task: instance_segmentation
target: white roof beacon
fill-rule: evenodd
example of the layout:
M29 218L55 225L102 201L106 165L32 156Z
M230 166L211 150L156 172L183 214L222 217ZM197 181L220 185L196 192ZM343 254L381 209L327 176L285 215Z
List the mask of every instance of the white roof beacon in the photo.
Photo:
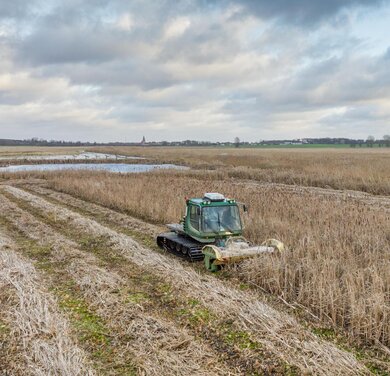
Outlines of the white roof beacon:
M214 192L204 193L204 198L205 200L214 201L221 202L219 201L224 201L225 199L224 195L223 195L219 193Z

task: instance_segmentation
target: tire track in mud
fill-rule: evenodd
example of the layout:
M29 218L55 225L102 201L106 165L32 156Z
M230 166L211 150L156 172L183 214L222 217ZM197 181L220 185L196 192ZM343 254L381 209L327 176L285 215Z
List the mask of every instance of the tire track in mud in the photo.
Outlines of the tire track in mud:
M66 375L70 376L85 375L96 375L90 367L85 354L71 338L70 331L70 326L67 320L60 312L57 302L51 294L42 287L44 284L31 262L27 260L16 252L17 247L11 240L0 233L0 296L7 298L2 300L0 312L5 316L9 329L7 341L11 351L1 355L5 356L0 362L1 368L6 374L21 375Z
M191 267L187 267L172 259L141 246L130 237L116 232L90 219L84 217L79 214L51 203L37 196L10 186L5 186L3 189L17 198L25 201L35 208L51 214L88 234L95 236L105 236L110 242L113 249L134 263L163 277L176 286L178 294L191 298L195 298L217 315L230 317L238 329L245 330L251 333L256 340L279 357L288 363L296 366L303 372L326 375L331 374L369 374L368 370L352 355L317 337L303 328L298 322L289 316L272 308L256 299L253 295L247 292L238 291L227 282L222 283L211 276L202 276L195 272Z
M101 262L93 254L89 254L79 250L76 243L54 231L51 227L36 219L29 213L21 209L5 197L1 197L0 207L14 225L27 236L52 249L51 262L56 263L61 263L63 269L71 277L98 315L103 318L115 339L116 354L117 358L125 358L125 353L131 352L134 356L138 374L156 375L207 375L211 374L220 375L231 375L242 373L218 360L218 355L205 343L191 335L186 329L178 327L174 322L149 314L138 300L129 305L128 295L119 293L125 290L125 281L116 273L99 266Z

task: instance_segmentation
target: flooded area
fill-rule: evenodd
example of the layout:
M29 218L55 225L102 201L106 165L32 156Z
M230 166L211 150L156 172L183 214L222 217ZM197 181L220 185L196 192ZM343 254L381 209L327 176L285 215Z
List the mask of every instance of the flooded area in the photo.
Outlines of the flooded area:
M175 169L184 170L189 168L172 164L138 164L116 163L100 163L94 164L88 163L79 163L75 164L63 163L54 163L52 164L23 165L13 165L0 168L0 172L15 172L38 171L50 171L73 170L81 170L104 171L119 173L135 173L146 172L159 169Z
M0 156L0 160L22 160L37 161L48 160L46 161L55 160L100 160L129 160L127 159L136 160L140 160L147 159L142 157L128 156L112 154L101 153L89 152L82 152L75 154L63 154L41 155L30 155L6 156Z

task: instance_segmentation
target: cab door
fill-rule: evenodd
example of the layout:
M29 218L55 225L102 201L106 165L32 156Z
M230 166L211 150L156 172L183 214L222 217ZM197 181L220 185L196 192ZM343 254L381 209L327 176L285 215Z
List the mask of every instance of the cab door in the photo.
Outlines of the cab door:
M193 231L198 235L200 231L200 220L201 214L200 216L201 211L200 207L196 205L189 205L188 208L187 216L188 220L188 225L189 229Z

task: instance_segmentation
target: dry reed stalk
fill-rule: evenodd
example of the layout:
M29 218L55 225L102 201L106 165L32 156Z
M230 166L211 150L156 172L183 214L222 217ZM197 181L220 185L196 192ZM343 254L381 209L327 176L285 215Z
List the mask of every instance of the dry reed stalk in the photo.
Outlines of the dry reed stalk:
M108 176L104 174L91 174L82 179L80 175L57 175L53 180L55 188L118 210L124 210L140 218L159 223L177 221L183 214L184 202L183 197L200 196L206 191L219 191L249 204L250 212L244 219L246 224L245 234L253 243L261 243L265 238L274 237L281 239L287 245L288 251L279 258L268 257L246 263L240 271L242 278L292 302L303 304L327 323L347 330L351 336L362 342L374 344L379 341L389 347L390 337L390 255L388 251L390 247L390 198L376 197L351 192L339 193L329 190L312 190L308 188L286 189L280 186L238 182L226 180L213 180L210 176L201 178L175 173L155 173L135 176Z
M355 150L342 149L310 150L251 149L191 148L112 148L89 149L92 151L145 157L158 163L173 163L187 165L209 171L216 178L221 177L227 179L250 179L263 182L310 186L339 189L346 189L367 192L380 195L390 195L390 148ZM26 178L37 177L49 177L57 174L48 172L28 172L24 173L0 173L0 177L7 179L17 176Z
M58 146L54 147L36 146L0 146L0 156L9 156L11 159L13 156L28 155L42 155L65 154L74 154L72 153L82 152L85 148L77 147L70 147L68 146L64 147Z
M230 370L222 363L217 360L219 356L213 350L190 334L186 329L176 326L175 322L152 316L143 310L142 306L138 304L130 305L125 303L115 292L125 287L125 282L114 272L106 270L97 265L98 261L95 256L80 251L74 242L53 231L51 227L37 220L30 214L22 210L6 198L2 197L0 203L0 208L9 215L9 220L29 237L37 241L44 246L50 246L53 251L53 260L58 261L71 260L66 267L67 272L73 277L75 282L98 315L106 320L108 328L112 329L112 336L125 337L127 342L125 347L119 347L119 353L129 351L134 354L134 360L140 375L207 375L211 374L220 375L237 374L236 370Z
M95 375L94 371L87 364L85 354L74 342L70 335L69 323L59 312L56 301L43 287L43 282L39 277L31 263L14 252L15 245L7 239L0 237L0 285L10 285L17 297L17 304L8 315L12 329L11 335L19 340L24 353L27 367L23 372L34 375Z
M67 209L59 207L41 198L11 186L4 186L5 190L19 199L24 200L37 209L49 213L55 213L58 219L64 220L83 231L98 236L106 236L116 250L131 261L165 278L175 285L179 294L191 298L195 298L217 315L223 315L232 319L239 330L247 330L253 334L254 339L265 346L286 362L298 366L302 371L322 375L338 373L351 374L364 374L369 372L358 362L352 354L338 349L333 345L316 337L307 331L291 317L275 310L260 301L254 296L249 293L238 291L227 283L223 283L210 276L202 276L195 272L192 268L183 266L180 262L154 252L141 246L131 238L110 229Z
M125 155L132 155L150 158L163 162L182 164L204 169L217 169L227 176L242 179L253 179L265 182L270 182L300 185L359 190L377 194L390 194L390 148L353 150L347 149L328 149L324 150L316 149L244 149L202 148L160 148L109 147L92 149L90 150Z
M108 209L99 205L79 199L76 197L41 186L34 184L23 184L23 187L37 193L48 197L72 207L76 209L84 209L86 210L97 218L102 217L106 220L119 224L123 227L131 229L140 233L154 237L165 230L165 227L151 224L141 221L137 219L113 210Z

